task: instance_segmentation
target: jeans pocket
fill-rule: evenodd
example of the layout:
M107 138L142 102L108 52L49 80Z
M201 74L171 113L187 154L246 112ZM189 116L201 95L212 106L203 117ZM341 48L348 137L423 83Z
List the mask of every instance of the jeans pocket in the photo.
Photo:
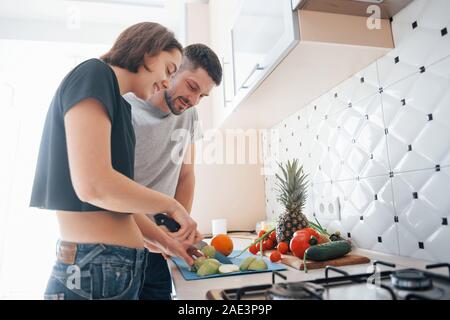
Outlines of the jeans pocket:
M91 276L89 270L80 270L76 265L66 265L58 263L54 266L44 294L44 300L67 300L92 299L92 293Z
M114 299L124 297L133 286L134 282L133 268L131 265L127 265L112 263L103 263L102 266L103 281L102 282L102 295L104 299Z

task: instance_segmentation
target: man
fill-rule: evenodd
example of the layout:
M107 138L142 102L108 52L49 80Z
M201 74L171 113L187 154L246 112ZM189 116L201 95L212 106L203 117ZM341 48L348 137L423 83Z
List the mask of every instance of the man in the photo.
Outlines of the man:
M195 184L194 165L194 143L202 137L201 129L198 124L197 110L193 107L197 105L203 97L208 96L213 87L220 85L222 76L222 70L219 59L211 49L201 44L188 45L184 50L184 56L179 71L172 77L168 88L163 88L146 101L138 98L132 94L123 96L132 105L132 115L136 138L135 167L135 180L145 186L173 197L182 204L190 214L192 206ZM164 257L159 253L150 252L145 273L145 282L140 296L142 300L171 299L171 278L167 263ZM154 249L149 245L148 249Z

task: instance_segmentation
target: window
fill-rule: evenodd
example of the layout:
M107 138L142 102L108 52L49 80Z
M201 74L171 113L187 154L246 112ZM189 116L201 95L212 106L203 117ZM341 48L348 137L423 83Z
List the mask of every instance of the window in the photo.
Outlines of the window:
M0 299L41 299L55 258L55 249L58 233L56 216L51 212L28 207L42 131L46 114L52 98L61 80L75 65L86 59L99 56L109 48L105 45L15 40L0 40L0 191Z

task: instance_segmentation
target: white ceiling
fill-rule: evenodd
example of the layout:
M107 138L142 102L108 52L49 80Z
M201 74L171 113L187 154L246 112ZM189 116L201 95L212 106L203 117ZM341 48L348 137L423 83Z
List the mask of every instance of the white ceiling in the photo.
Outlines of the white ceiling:
M71 14L79 14L81 21L111 24L129 25L141 21L152 21L161 23L166 25L170 22L164 6L165 0L100 0L102 1L84 0L79 1L71 0L2 0L0 3L0 18L4 19L19 20L63 21ZM146 3L146 5L139 5L139 3Z
M208 0L38 0L0 0L0 39L14 39L44 41L73 42L101 43L110 44L116 39L117 35L127 27L139 22L148 21L160 23L173 32L183 46L186 41L186 3L208 3Z

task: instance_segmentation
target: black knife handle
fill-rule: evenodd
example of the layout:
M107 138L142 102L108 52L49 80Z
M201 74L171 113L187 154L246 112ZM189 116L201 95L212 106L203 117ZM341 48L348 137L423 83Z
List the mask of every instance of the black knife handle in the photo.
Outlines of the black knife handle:
M177 232L181 227L177 221L176 223L176 221L165 214L161 213L157 213L159 214L154 215L154 219L156 224L159 226L164 226L171 232Z

